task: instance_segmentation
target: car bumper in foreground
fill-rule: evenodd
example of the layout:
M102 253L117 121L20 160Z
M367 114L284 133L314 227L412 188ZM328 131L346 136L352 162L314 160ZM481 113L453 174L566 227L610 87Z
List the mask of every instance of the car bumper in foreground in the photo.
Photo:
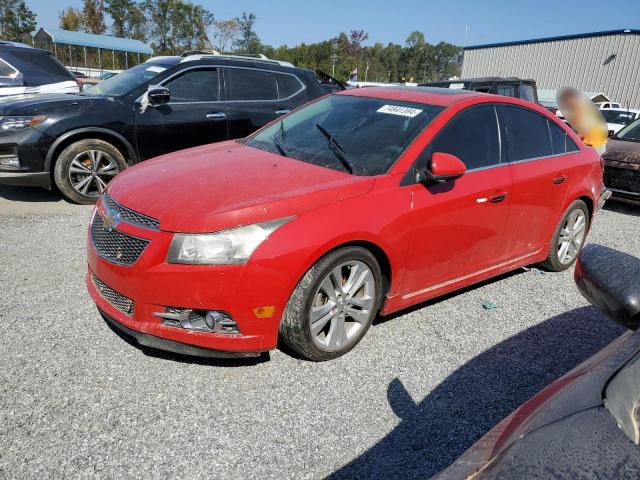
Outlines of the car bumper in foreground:
M262 354L259 352L234 352L215 350L199 347L170 340L139 332L126 326L99 309L99 311L105 321L118 330L127 335L134 338L140 345L180 354L203 357L216 358L223 358L256 357Z

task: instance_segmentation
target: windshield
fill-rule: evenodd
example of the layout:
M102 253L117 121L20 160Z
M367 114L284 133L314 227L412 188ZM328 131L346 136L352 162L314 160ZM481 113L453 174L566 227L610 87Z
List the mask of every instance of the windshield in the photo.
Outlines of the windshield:
M636 117L636 113L628 111L620 110L601 110L604 118L607 123L611 123L618 124L627 125L635 120Z
M343 95L331 95L311 104L287 116L245 140L247 145L316 165L365 176L383 174L390 168L412 141L442 109L442 107L391 100Z
M638 120L620 130L615 137L619 139L631 141L640 142L640 120Z
M84 90L83 93L96 95L117 96L123 95L151 80L169 67L168 65L152 64L145 63L131 68L119 74L107 79L102 82Z

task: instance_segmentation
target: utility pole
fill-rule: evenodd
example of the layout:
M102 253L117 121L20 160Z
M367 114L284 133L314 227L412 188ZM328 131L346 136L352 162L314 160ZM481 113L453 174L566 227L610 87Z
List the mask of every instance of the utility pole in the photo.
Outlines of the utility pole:
M365 80L363 81L367 82L369 66L369 62L367 61L366 65L365 74Z
M330 59L332 63L332 76L335 77L335 66L338 59L338 57L336 54L332 54L330 58Z

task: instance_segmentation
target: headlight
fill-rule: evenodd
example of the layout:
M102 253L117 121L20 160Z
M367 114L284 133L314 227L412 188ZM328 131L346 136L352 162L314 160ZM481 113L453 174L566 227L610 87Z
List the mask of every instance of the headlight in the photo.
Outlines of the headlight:
M210 234L175 234L169 249L167 261L171 263L221 265L238 264L245 263L260 244L279 227L290 221L294 217L289 217L281 219L239 227Z
M17 130L25 128L34 127L38 125L44 121L47 117L43 115L36 116L8 116L0 117L0 131L6 131Z

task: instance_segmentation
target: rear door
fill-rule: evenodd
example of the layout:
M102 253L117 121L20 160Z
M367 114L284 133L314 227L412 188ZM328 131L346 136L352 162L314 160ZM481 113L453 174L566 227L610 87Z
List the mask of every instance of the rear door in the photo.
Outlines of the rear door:
M504 105L499 107L500 117L504 124L504 142L513 183L511 209L506 234L510 260L524 258L546 248L561 216L572 169L570 155L578 149L573 142L560 127L539 113L522 107Z
M243 138L280 116L297 107L299 102L294 101L306 87L303 82L294 74L255 68L239 67L225 67L225 90L229 123L229 138Z
M428 297L439 290L478 275L489 276L496 271L496 264L504 256L505 250L503 237L510 204L511 181L508 166L501 161L501 149L496 110L493 104L469 107L455 116L438 134L421 155L417 165L428 165L434 152L454 154L466 164L467 172L459 179L442 184L431 185L415 184L411 186L412 207L411 216L412 233L404 285L404 297Z
M167 104L156 106L149 105L143 112L136 104L136 127L139 153L142 159L149 158L169 152L228 139L228 124L225 104L220 101L220 73L217 67L200 66L187 69L179 72L163 81L162 85L171 91L171 99Z

